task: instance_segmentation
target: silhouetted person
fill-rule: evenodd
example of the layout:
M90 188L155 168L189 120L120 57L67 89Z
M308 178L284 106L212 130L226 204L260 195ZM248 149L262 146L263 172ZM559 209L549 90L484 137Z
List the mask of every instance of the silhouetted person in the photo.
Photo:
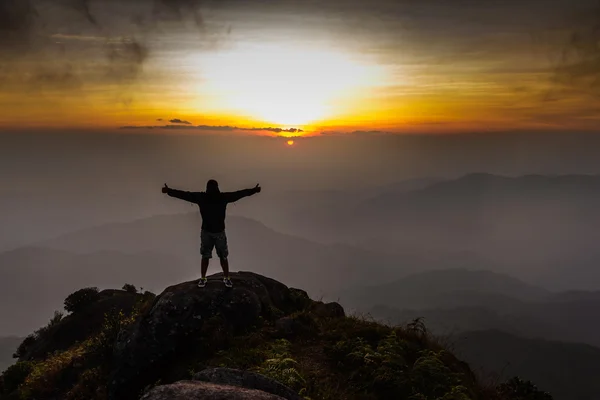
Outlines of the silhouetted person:
M236 202L242 198L253 195L260 192L262 188L257 184L255 188L242 190L234 192L220 192L218 182L214 180L208 180L206 187L206 192L190 192L172 189L165 184L161 191L170 196L197 204L199 207L202 218L201 239L201 246L200 251L202 259L201 266L201 277L198 284L199 287L204 287L207 281L206 275L214 247L215 248L223 270L224 276L223 281L227 287L232 287L232 283L229 276L229 270L227 238L225 232L225 226L226 208L228 203Z

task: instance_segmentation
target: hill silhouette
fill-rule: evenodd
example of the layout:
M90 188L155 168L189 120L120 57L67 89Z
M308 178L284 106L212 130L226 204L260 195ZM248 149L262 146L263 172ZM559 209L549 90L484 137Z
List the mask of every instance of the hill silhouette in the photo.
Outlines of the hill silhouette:
M526 339L503 332L497 331L465 332L452 338L454 352L469 363L474 370L485 376L493 376L497 379L505 379L512 376L525 376L534 381L542 389L548 391L558 400L590 400L597 399L600 388L600 382L596 379L598 366L600 362L600 348L582 344L560 342L537 339Z
M0 398L71 399L138 399L194 398L298 400L302 397L326 399L473 399L506 400L552 398L535 389L531 383L519 379L495 388L480 384L468 365L454 356L429 335L425 327L418 321L403 327L391 327L345 315L340 304L314 301L302 290L290 288L270 278L249 272L232 273L233 289L224 288L221 274L211 275L205 289L198 288L195 281L181 283L167 288L158 296L116 290L100 292L91 297L85 289L68 296L72 314L64 318L54 318L50 325L28 339L19 348L20 360L0 377ZM101 315L104 323L85 324L89 320L98 321ZM107 303L112 303L112 310L106 311ZM76 333L65 336L65 329Z
M436 307L450 308L467 305L489 305L493 308L503 309L512 306L519 307L522 301L541 301L551 298L551 292L543 288L529 284L508 275L485 270L459 269L433 270L409 275L385 284L360 287L343 291L340 297L344 303L358 307L362 307L363 311L375 305L386 305L391 307L417 309Z

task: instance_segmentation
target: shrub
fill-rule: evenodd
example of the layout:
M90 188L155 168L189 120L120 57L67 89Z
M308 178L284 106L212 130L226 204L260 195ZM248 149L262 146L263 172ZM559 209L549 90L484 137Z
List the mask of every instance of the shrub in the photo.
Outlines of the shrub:
M297 361L291 358L290 349L290 342L284 339L278 339L266 352L270 358L264 361L261 366L257 368L257 372L274 379L295 390L300 391L307 385L305 380L297 369L298 365Z
M36 342L37 338L38 337L34 334L29 334L18 347L15 353L13 354L13 358L21 358L25 356L31 346Z
M66 298L64 303L65 309L69 312L75 313L79 311L98 300L99 296L98 288L94 287L87 287L79 290L71 294Z
M79 377L77 384L67 393L66 398L68 400L88 400L92 399L105 398L106 388L106 376L103 370L99 367L95 367L84 371Z
M507 400L552 400L552 396L545 392L541 391L530 381L524 381L517 377L514 377L507 382L502 384L498 388L498 393Z
M55 395L65 388L73 383L68 378L68 371L75 361L80 359L84 356L87 343L83 343L63 352L56 352L43 361L35 363L31 371L19 389L21 397L26 399L47 398Z
M445 352L419 348L415 347L414 343L399 336L397 331L393 330L384 338L374 341L369 341L359 337L338 341L334 346L328 349L330 356L345 373L349 378L349 382L357 392L372 392L379 398L407 398L411 400L469 400L467 390L462 384L461 374L454 373L451 368L444 363Z
M126 292L134 294L138 293L138 291L137 289L134 285L126 283L122 288L122 290L126 291Z
M33 369L33 362L23 361L15 364L7 368L4 372L1 377L1 388L0 393L9 394L15 391L22 384Z
M95 353L102 354L106 356L110 355L113 349L114 345L121 330L125 328L134 322L138 314L132 313L131 315L127 315L121 310L114 310L114 309L104 315L104 321L100 333L89 342L89 349Z
M62 321L64 314L59 311L55 311L54 315L46 326L42 327L37 330L32 334L28 335L19 346L16 351L13 355L13 358L22 358L26 356L29 350L35 342L39 339L43 337L55 326Z
M62 319L64 315L65 314L59 311L55 311L53 316L50 320L47 325L35 331L34 334L37 338L43 337L55 326L62 321Z

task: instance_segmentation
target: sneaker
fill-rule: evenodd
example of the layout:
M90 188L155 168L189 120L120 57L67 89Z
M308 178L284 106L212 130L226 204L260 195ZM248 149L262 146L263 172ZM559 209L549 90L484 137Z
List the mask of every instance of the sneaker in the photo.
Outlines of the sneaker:
M206 286L207 280L207 278L200 278L199 282L198 283L198 287L202 288Z
M222 279L224 280L223 281L226 287L231 288L233 286L232 283L231 279L227 277L226 277Z

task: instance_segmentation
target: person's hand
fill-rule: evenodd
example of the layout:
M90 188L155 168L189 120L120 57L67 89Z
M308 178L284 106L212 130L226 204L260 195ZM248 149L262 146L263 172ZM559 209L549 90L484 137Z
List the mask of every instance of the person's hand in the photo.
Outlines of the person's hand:
M162 189L162 193L167 193L170 188L168 187L166 183L165 183Z
M260 193L261 192L261 188L259 184L257 184L254 189L256 192L256 193Z

